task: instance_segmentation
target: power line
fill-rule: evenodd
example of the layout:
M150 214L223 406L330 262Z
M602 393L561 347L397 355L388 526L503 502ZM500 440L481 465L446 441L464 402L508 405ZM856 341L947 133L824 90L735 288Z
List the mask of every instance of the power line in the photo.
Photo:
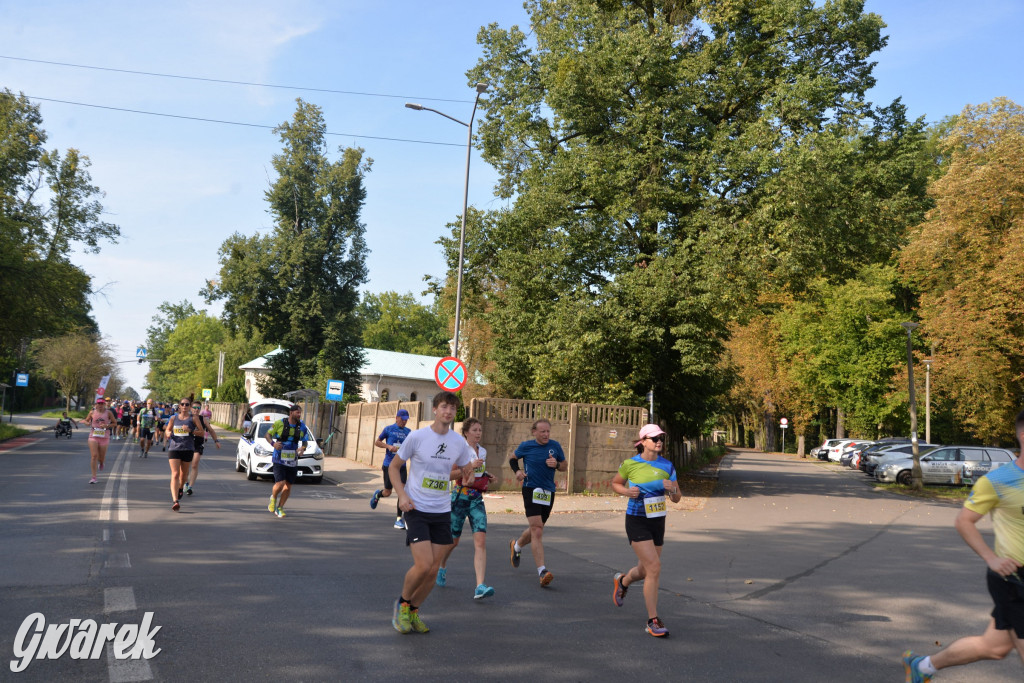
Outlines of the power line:
M92 108L154 116L221 124L273 130L276 126L267 125L183 115L132 109L49 98L24 95L27 99L49 102L59 103ZM465 147L463 143L451 143L435 141L355 134L351 133L337 133L325 131L326 135L355 138L442 146Z
M73 68L93 70L185 80L258 87L315 92L411 100L419 100L443 102L472 103L472 100L438 98L389 94L308 87L261 83L171 74L69 63L4 55L0 55L1 59L52 65Z

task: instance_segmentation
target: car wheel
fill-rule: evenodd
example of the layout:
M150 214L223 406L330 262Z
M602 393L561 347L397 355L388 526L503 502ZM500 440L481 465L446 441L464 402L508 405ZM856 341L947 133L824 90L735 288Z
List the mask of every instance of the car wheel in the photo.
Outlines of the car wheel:
M897 475L896 480L900 485L906 486L910 486L912 483L912 472L909 470L903 470Z
M258 477L253 468L251 462L251 458L248 458L246 466L247 480L252 481L256 481Z
M240 459L236 456L236 472L241 472L245 471L245 468L242 463Z

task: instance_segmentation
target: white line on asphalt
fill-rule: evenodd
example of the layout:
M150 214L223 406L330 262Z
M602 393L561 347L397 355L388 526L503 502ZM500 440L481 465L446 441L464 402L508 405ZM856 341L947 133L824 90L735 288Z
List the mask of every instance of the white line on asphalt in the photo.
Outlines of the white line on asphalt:
M104 568L131 568L130 558L128 553L117 553L109 555L107 559L104 563Z
M101 504L99 516L100 521L109 521L111 517L112 503L115 486L118 478L119 470L124 464L127 459L128 442L124 442L122 447L117 454L115 463L109 474L104 491L104 495Z
M152 680L154 676L148 661L144 659L135 660L129 659L119 660L115 657L112 644L107 643L106 648L106 653L108 664L108 672L110 683L127 683Z
M118 521L128 521L129 517L127 498L127 488L131 459L129 456L124 462L120 477L120 484L118 488Z
M136 601L132 587L117 587L104 589L104 613L132 611L137 609Z

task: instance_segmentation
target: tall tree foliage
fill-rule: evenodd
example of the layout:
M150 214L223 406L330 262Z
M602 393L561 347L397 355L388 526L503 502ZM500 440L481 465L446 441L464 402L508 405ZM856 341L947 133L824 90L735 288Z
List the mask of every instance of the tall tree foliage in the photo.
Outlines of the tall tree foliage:
M91 180L88 157L73 148L62 153L44 148L47 139L38 106L31 104L25 96L3 89L0 93L0 364L9 364L27 341L81 329L96 331L87 296L91 293L91 277L70 262L71 250L77 246L96 252L104 241L117 241L119 227L102 220L102 192Z
M229 328L247 335L258 332L266 342L283 346L284 352L271 358L269 390L321 387L329 378L346 380L346 387L356 387L362 361L360 328L354 312L359 301L358 288L366 279L364 226L359 217L366 196L363 179L372 164L357 147L341 149L339 161L328 160L325 123L320 107L299 100L292 120L274 128L284 147L271 161L278 176L265 194L275 226L270 234L247 236L235 233L220 248L220 277L203 291L208 301L225 299L224 316Z
M112 351L108 344L96 339L93 335L77 331L60 336L36 340L32 345L33 358L43 375L54 382L65 396L65 406L69 411L72 398L82 396L92 399L91 393L98 385L101 377L108 374L114 374L116 367ZM117 396L117 388L112 381L108 386L110 396Z
M902 253L902 269L920 292L920 314L923 334L935 345L934 390L951 398L956 417L980 440L1013 442L1013 415L1019 410L1024 392L1024 254L1024 108L1007 99L999 98L982 105L966 107L950 128L941 146L948 163L946 173L930 186L936 204Z
M908 123L899 102L876 111L864 102L864 92L874 84L869 56L883 45L881 20L856 1L763 0L652 3L628 0L534 0L527 3L532 33L490 25L479 32L485 55L468 76L490 84L479 134L484 157L501 173L497 191L511 206L474 223L482 249L470 255L469 274L484 281L485 319L493 333L491 380L504 392L547 398L638 402L653 386L658 415L688 432L703 429L724 392L728 375L719 363L730 318L746 309L760 292L804 287L811 272L849 276L855 263L884 258L900 243L901 211L913 214L924 185L916 180L921 123Z
M428 307L418 302L412 293L400 294L393 291L386 291L379 294L365 293L358 309L358 315L362 328L362 342L365 347L406 353L436 356L449 355L448 336L442 319L438 313L436 305Z

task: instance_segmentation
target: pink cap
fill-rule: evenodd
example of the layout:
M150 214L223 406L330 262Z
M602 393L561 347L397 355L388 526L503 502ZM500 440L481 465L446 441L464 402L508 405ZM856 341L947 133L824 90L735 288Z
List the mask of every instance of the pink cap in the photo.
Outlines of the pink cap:
M657 424L645 424L640 430L638 437L639 440L633 445L640 446L644 439L660 435L664 435L665 433Z
M95 403L106 403L106 402L105 398L101 397L97 399L96 399Z

